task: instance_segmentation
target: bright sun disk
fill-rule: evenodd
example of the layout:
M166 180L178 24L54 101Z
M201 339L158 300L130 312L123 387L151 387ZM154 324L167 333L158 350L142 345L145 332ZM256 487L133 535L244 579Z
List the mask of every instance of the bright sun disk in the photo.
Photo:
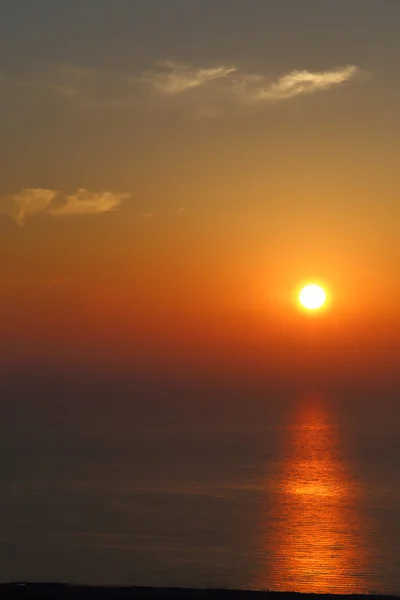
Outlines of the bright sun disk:
M300 292L299 297L299 301L301 305L305 308L309 310L315 310L319 309L326 303L327 297L326 293L323 288L316 284L310 284L303 288Z

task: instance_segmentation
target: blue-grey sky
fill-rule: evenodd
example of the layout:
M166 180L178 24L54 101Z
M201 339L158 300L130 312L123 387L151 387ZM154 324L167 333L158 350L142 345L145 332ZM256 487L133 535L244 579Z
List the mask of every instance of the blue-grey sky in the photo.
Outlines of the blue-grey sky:
M117 68L134 68L138 65L149 65L165 56L188 61L232 60L260 62L274 68L313 67L346 62L362 64L366 68L379 67L385 71L398 63L400 8L396 0L275 0L141 0L79 0L38 0L33 3L9 0L0 2L1 20L0 31L3 66L10 68L34 66L53 61L65 61L99 67L107 65Z

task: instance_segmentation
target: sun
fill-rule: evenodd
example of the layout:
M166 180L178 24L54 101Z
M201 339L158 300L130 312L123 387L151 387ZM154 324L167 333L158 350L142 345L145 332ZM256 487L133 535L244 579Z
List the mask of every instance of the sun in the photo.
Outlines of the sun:
M316 284L309 284L302 289L299 294L298 298L300 303L305 309L310 310L317 310L322 308L326 303L327 299L327 295L324 289L320 286Z

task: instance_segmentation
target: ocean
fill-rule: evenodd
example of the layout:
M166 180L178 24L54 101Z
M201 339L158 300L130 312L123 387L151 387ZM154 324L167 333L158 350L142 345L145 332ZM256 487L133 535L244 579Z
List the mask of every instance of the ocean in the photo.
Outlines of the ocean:
M245 416L237 408L241 401L222 398L223 410L217 410L209 398L204 401L207 411L191 410L190 398L169 411L167 398L161 411L155 401L145 415L130 408L138 402L137 396L118 404L112 397L97 407L95 398L71 397L61 404L49 400L45 406L31 397L29 408L4 408L1 426L0 581L35 581L122 585L178 586L348 593L377 593L400 594L400 447L399 424L394 407L395 398L371 397L345 400L318 393L302 393L290 400L275 399L265 390Z

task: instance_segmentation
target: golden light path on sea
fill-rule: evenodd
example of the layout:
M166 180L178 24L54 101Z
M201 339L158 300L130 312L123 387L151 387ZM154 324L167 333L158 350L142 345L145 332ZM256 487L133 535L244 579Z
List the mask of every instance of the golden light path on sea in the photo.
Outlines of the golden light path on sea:
M338 430L323 401L316 396L308 396L301 401L292 423L288 424L284 458L277 470L275 498L264 514L263 563L257 576L256 587L260 589L314 593L366 593L362 574L366 572L366 558L363 553L362 533L363 529L358 510L358 491L344 460Z

